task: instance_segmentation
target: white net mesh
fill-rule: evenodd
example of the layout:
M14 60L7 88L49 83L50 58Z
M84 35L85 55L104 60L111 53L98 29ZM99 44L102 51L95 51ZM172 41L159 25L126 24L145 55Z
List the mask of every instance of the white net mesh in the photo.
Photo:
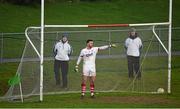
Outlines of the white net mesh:
M44 90L44 94L66 93L75 92L80 92L81 88L81 74L74 72L74 68L76 61L81 49L86 47L86 39L93 39L96 46L106 45L112 43L118 44L118 48L111 48L107 50L99 52L96 59L97 77L95 84L95 92L102 91L108 92L112 91L125 92L135 92L142 93L157 92L157 88L163 88L167 93L167 77L168 73L167 66L168 65L167 58L167 54L162 47L154 35L152 31L152 26L145 26L141 27L136 27L137 32L143 43L143 47L140 60L142 79L137 79L135 75L134 79L128 79L128 72L126 52L124 48L124 44L125 40L128 37L129 27L123 28L118 27L114 28L49 28L45 30L44 53L44 73L43 71L44 79L43 84ZM19 73L21 78L22 90L24 97L30 95L39 95L40 73L40 60L29 41L26 41L24 51L21 62L18 68L17 73ZM73 49L73 53L71 59L69 63L68 82L68 89L63 89L60 85L56 85L53 66L54 66L53 48L55 43L60 40L63 33L68 33L68 39ZM38 51L40 52L40 29L28 29L28 36ZM160 26L156 28L156 32L167 48L168 45L168 28ZM6 93L5 98L14 98L20 94L19 85L15 85L10 87L8 92ZM89 83L87 83L87 92L89 89ZM82 65L80 65L80 72L82 71Z

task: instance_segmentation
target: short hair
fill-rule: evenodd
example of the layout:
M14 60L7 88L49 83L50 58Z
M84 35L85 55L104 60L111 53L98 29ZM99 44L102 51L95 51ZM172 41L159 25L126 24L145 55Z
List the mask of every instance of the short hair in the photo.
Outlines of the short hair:
M136 29L134 28L130 28L130 32L136 32Z
M91 39L89 39L85 42L88 43L89 43L89 42L94 40Z
M62 39L64 37L68 37L68 33L63 33L62 35Z

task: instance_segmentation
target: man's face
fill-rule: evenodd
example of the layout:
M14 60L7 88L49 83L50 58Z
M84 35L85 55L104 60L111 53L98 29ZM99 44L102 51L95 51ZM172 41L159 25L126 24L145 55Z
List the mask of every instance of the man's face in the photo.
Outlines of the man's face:
M136 32L130 32L131 37L132 36L135 36L136 34Z
M63 37L62 40L64 42L68 41L67 40L67 37Z
M87 43L87 47L92 48L93 46L93 41L89 41L91 42Z

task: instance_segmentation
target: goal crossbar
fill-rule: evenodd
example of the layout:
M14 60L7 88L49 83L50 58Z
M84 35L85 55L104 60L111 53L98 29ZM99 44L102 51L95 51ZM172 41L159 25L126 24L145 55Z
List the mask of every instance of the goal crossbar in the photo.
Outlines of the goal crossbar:
M81 28L96 27L126 27L141 26L149 26L164 25L168 25L171 23L167 22L162 22L160 23L147 23L133 24L97 24L83 25L45 25L44 27L48 28L53 27L61 27L72 28L70 27L74 28L73 27L79 28L77 27Z

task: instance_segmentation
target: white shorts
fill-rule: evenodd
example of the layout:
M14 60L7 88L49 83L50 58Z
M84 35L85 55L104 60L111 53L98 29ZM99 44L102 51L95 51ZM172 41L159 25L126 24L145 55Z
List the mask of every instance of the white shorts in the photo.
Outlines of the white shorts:
M94 65L83 65L83 75L86 76L96 76L96 69Z

